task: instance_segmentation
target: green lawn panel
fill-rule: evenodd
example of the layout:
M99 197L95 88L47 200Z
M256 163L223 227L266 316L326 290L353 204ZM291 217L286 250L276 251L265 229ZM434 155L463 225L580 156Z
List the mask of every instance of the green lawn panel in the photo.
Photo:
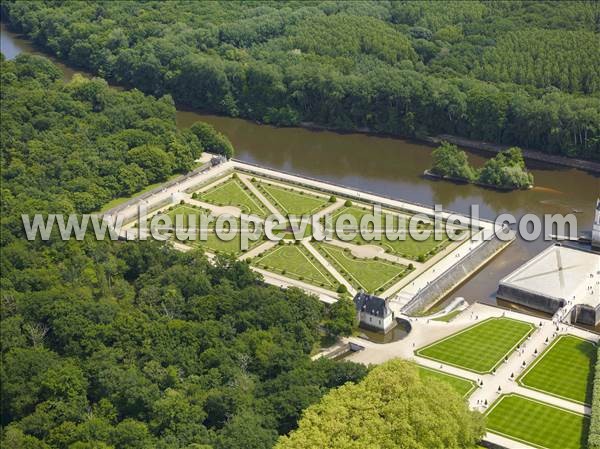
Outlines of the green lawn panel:
M262 191L266 194L267 199L273 202L275 206L285 215L291 214L296 215L300 215L311 214L323 208L328 203L328 199L324 198L308 193L273 185L267 184L263 182L259 186Z
M331 290L338 287L338 282L309 252L304 246L297 244L286 244L279 245L263 254L253 261L253 265L273 272L279 274ZM285 269L285 273L281 272Z
M432 359L455 366L480 373L490 372L533 330L534 326L525 322L507 318L490 318L465 330L417 351L417 355Z
M524 386L545 392L550 394L581 403L591 403L593 375L596 358L596 346L591 342L572 336L562 336L542 354L540 359L521 377L520 381Z
M549 449L585 449L587 445L587 437L589 429L589 419L582 415L548 405L517 395L508 395L500 398L487 415L487 427L490 431L537 447Z
M324 254L329 256L329 260L333 260L336 266L348 280L352 284L368 292L374 293L387 288L402 278L408 271L405 266L384 260L353 258L350 252L336 246L325 244L321 244L317 246Z
M177 227L176 215L181 216L181 228L188 230L195 230L200 229L201 221L201 215L210 216L210 211L190 206L185 204L177 206L171 211L167 212L172 221L173 227ZM208 224L207 229L214 229L214 220ZM189 217L195 216L195 222Z
M232 206L240 208L245 214L253 214L262 217L268 216L268 210L264 204L250 191L246 187L239 179L231 178L211 188L205 192L199 193L199 200L207 202L215 205Z
M444 373L439 371L420 366L418 368L421 379L432 379L446 383L452 387L457 392L463 397L465 397L477 387L473 381Z

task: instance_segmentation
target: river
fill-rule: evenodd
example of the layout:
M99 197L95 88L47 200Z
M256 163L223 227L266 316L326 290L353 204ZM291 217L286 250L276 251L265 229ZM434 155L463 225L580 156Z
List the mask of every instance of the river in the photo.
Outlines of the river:
M433 181L422 177L423 171L430 167L432 147L416 141L354 133L340 133L299 128L279 128L234 118L211 115L183 109L178 109L176 116L178 126L185 127L196 121L208 122L227 135L234 145L238 159L410 201L428 204L440 203L446 209L468 214L471 204L479 205L481 218L494 219L499 213L511 213L518 218L528 213L539 215L551 213L567 214L576 209L582 212L577 214L579 230L591 229L595 200L600 194L600 177L578 170L527 162L534 176L536 187L526 191L501 192L470 185L462 185L441 181ZM465 283L457 288L449 297L463 296L470 302L476 301L493 302L499 280L551 243L541 240L530 242L517 240ZM1 34L1 50L9 60L23 52L41 54L26 40L8 31L2 23ZM471 162L480 166L485 160L481 153L468 151ZM76 71L55 60L67 79Z

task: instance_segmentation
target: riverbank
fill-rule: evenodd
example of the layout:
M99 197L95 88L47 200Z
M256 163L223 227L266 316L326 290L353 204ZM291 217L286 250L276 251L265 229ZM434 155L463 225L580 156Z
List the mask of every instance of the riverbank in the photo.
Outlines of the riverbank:
M537 150L522 148L523 157L530 160L534 160L555 165L570 167L596 174L600 174L600 163L592 161L567 157L545 153ZM512 146L496 144L482 141L473 140L447 134L443 134L436 137L425 137L424 141L434 144L439 144L443 141L462 147L494 153L498 153L511 147Z
M310 130L330 131L342 134L361 134L407 140L422 144L437 145L442 141L446 141L464 148L486 152L497 153L510 147L509 146L474 140L447 134L443 134L436 136L429 136L409 137L392 134L377 132L367 127L352 129L343 129L325 126L310 122L304 121L295 126ZM15 54L24 50L50 58L54 63L58 64L68 80L75 73L83 73L90 77L94 75L84 71L71 68L54 56L37 47L26 37L8 30L4 21L1 21L2 36L10 39L3 39L3 49L9 59ZM578 159L555 155L532 149L523 149L524 158L554 165L579 169L594 174L600 174L600 162ZM184 105L178 105L178 110L193 112L199 112ZM122 89L125 87L110 82L111 87ZM284 126L270 125L276 128L290 128ZM254 120L253 122L262 126L266 125ZM208 115L209 111L199 111Z
M515 146L499 144L469 139L448 134L443 134L436 136L431 136L409 137L377 132L366 127L349 130L325 126L310 122L300 122L297 126L310 130L335 132L343 134L351 134L355 133L383 137L406 139L421 143L432 145L438 145L442 142L445 141L463 148L496 154ZM595 162L590 160L580 159L546 153L538 150L522 148L522 151L524 159L537 161L554 165L578 169L593 174L600 174L600 162ZM488 187L495 188L497 187L489 185L477 184L483 187Z
M503 192L508 192L516 190L528 190L534 187L530 184L527 188L521 189L499 186L491 184L484 183L477 181L471 181L461 178L449 176L445 176L435 173L430 170L426 170L422 173L424 177L432 178L440 180L453 182L463 184L472 184L481 187L496 190Z

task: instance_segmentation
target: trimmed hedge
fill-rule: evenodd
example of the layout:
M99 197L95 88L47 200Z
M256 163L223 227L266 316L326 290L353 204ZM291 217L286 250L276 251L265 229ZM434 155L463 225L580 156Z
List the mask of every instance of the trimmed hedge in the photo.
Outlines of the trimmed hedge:
M600 449L600 349L599 347L595 370L595 374L593 386L593 393L592 408L591 421L588 444L590 449Z

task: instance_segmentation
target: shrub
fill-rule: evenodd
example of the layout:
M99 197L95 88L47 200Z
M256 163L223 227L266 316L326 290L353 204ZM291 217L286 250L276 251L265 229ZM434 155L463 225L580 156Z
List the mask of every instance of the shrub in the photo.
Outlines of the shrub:
M417 259L419 263L420 262L425 262L425 256L423 255L419 255Z
M600 449L600 349L599 347L595 371L595 375L593 383L593 394L591 416L591 420L588 443L589 449Z
M353 204L351 200L346 200L344 204L345 207L351 207Z
M336 197L332 195L331 195L329 199L329 202L333 203L336 202Z
M337 289L337 293L343 294L348 292L347 288L344 284L340 284Z

